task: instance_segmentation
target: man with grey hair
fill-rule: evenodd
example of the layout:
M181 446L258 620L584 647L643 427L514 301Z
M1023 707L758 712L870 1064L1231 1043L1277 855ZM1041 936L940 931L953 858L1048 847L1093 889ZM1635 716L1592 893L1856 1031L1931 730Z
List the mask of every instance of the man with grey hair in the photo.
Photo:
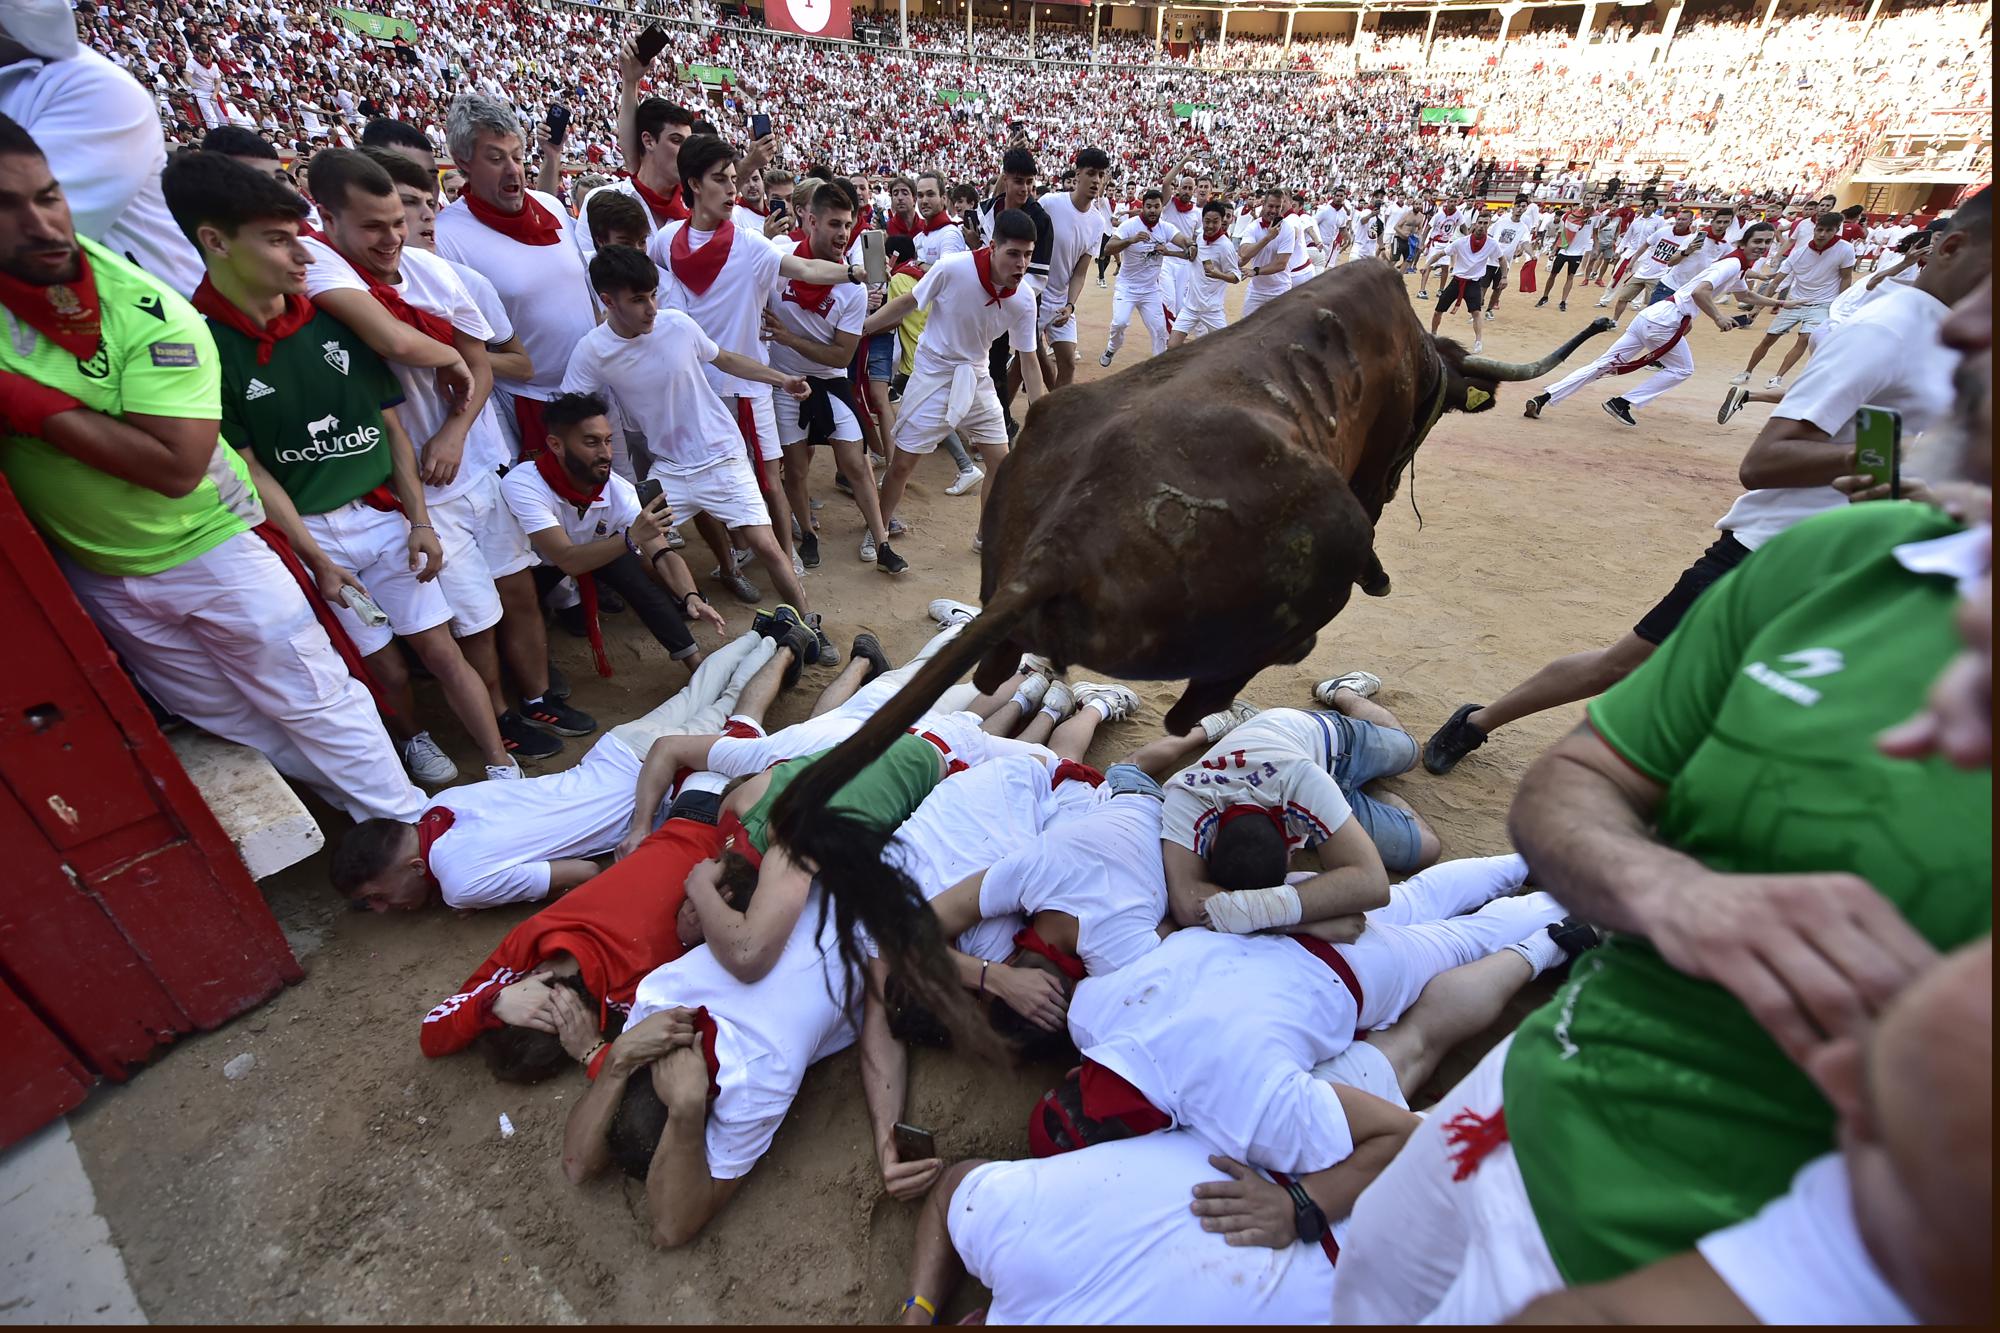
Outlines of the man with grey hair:
M435 226L436 253L478 271L491 281L533 365L528 379L495 378L495 386L511 401L522 457L538 454L547 446L541 407L560 391L564 372L577 341L595 326L596 318L583 260L572 233L575 224L558 199L528 187L521 125L511 107L483 94L468 91L450 104L446 125L448 152L467 183L459 198L438 213Z

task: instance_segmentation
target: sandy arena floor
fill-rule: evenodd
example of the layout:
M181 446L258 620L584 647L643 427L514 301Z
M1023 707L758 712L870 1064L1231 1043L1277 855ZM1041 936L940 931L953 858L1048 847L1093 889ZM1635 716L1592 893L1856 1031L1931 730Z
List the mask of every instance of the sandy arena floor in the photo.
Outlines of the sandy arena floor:
M496 1084L473 1056L427 1062L418 1051L418 1022L532 906L461 919L444 910L385 918L344 911L317 858L266 884L272 902L309 974L304 982L220 1031L182 1042L127 1086L102 1088L72 1120L75 1137L141 1303L153 1321L877 1321L899 1305L915 1209L881 1194L852 1050L813 1069L768 1158L706 1235L680 1253L657 1254L645 1242L642 1189L618 1180L572 1190L557 1164L563 1119L583 1085L579 1075L527 1089ZM1356 666L1382 675L1385 703L1421 741L1463 700L1489 700L1554 655L1610 642L1650 606L1713 538L1710 526L1737 493L1736 463L1768 409L1756 406L1720 430L1713 411L1757 336L1693 332L1698 373L1630 430L1598 410L1617 382L1601 382L1536 423L1519 415L1533 385L1505 386L1494 411L1442 419L1377 533L1395 593L1383 601L1356 596L1305 664L1264 672L1245 693L1255 704L1309 706L1312 682ZM977 600L973 499L944 496L950 468L941 454L909 490L911 573L893 581L853 558L860 518L832 486L828 459L816 471L826 561L807 581L838 641L869 628L899 662L933 631L924 608L938 594ZM934 1128L945 1157L1022 1155L1028 1106L1060 1070L986 1068L954 1055L914 1053L907 1120ZM1571 708L1504 731L1444 780L1416 771L1391 784L1435 825L1450 856L1503 852L1510 793L1528 762L1581 715ZM685 679L629 615L607 620L617 677L597 679L582 641L550 632L578 704L607 726L639 713ZM1579 288L1567 315L1510 292L1486 348L1525 360L1590 322L1599 288ZM1091 759L1105 763L1154 733L1178 685L1142 683L1143 713L1102 731ZM1111 295L1088 281L1082 301L1083 381L1096 379ZM773 711L774 725L803 717L826 671L815 671ZM441 739L468 772L478 767L434 698ZM257 1056L249 1076L225 1082L222 1063L246 1050ZM1120 363L1136 363L1146 338L1135 326ZM747 629L750 611L725 602L732 629ZM1464 314L1455 312L1443 331L1470 341ZM1480 1053L1465 1049L1443 1073L1453 1077ZM583 754L587 738L572 742L555 767ZM321 808L331 838L344 824ZM519 1131L501 1138L503 1111Z

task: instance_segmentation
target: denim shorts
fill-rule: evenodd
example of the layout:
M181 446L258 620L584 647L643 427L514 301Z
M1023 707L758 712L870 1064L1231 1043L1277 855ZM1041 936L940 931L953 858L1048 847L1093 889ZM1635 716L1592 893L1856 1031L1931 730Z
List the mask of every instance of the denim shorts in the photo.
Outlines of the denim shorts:
M871 380L888 386L894 376L895 365L899 342L897 334L892 330L876 334L869 338L867 346L867 372Z
M1143 794L1164 800L1164 791L1157 781L1133 764L1119 763L1111 766L1104 773L1106 786L1115 794Z
M1332 727L1340 745L1332 771L1358 822L1375 844L1387 870L1400 873L1418 868L1422 835L1412 814L1371 796L1360 788L1374 779L1407 771L1417 759L1417 744L1408 733L1329 711L1314 714Z

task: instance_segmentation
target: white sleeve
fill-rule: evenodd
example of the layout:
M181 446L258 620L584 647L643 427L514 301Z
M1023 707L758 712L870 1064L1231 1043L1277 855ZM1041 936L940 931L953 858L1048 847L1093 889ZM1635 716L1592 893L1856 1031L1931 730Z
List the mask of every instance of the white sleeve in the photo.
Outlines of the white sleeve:
M532 861L505 867L462 883L451 875L448 868L438 875L444 903L455 909L482 909L520 902L538 901L548 895L553 869L548 861Z
M1288 825L1298 829L1304 821L1304 841L1309 846L1324 840L1346 823L1352 815L1351 806L1332 775L1316 765L1300 762L1293 765L1293 786L1287 797L1286 814Z
M638 425L628 422L616 390L602 377L591 337L587 334L574 346L560 389L562 393L596 393L603 397L610 408L609 419L615 431L638 430ZM539 529L528 527L524 519L522 523L524 531L531 532ZM661 311L661 318L665 317L670 312Z
M1823 340L1804 370L1773 410L1772 416L1807 422L1836 438L1851 424L1859 407L1876 399L1884 388L1896 382L1908 361L1901 348L1879 336L1877 326L1851 324Z
M607 480L604 496L607 502L607 520L612 527L621 530L628 526L639 516L640 508L633 483L614 473Z
M926 311L936 298L939 290L948 280L945 275L948 271L940 256L940 262L932 266L910 291L917 309Z
M129 207L165 155L159 109L138 81L96 52L88 50L72 58L50 63L35 78L35 97L23 121L60 183L77 232L98 241Z
M534 466L512 468L502 482L502 497L525 535L560 527L560 520L554 508L553 497Z
M306 267L306 294L310 299L329 291L357 290L365 293L368 289L366 281L338 254L327 245L314 238L302 238L301 244L314 260Z
M450 305L449 321L457 331L484 344L494 340L495 334L467 285L446 261L439 260L433 270L439 286L447 294Z
M1698 1240L1700 1254L1762 1324L1910 1325L1919 1322L1876 1267L1856 1227L1846 1165L1839 1153L1830 1153L1807 1164L1794 1178L1791 1189L1747 1220Z

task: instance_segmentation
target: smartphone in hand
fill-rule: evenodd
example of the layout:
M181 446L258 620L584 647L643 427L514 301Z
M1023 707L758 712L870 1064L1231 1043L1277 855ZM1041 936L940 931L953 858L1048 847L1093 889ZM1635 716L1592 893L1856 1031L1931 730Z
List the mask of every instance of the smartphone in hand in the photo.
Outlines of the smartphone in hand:
M862 258L865 280L868 285L878 287L886 286L888 275L886 259L886 234L883 230L872 229L862 232Z
M637 498L642 509L650 507L654 500L658 499L662 493L663 489L662 483L656 479L649 477L640 481L636 487Z
M751 114L750 121L751 136L753 141L762 139L769 136L772 132L772 124L770 116L764 113Z
M564 140L571 122L571 112L567 106L558 103L548 105L546 120L549 138L552 143L560 145Z
M636 54L642 64L650 63L666 46L669 35L657 25L649 25L640 35L636 42Z
M1902 427L1901 414L1897 410L1865 404L1857 410L1855 422L1855 464L1858 474L1868 476L1875 486L1888 485L1891 498L1900 498L1900 442Z
M937 1157L935 1139L932 1132L899 1122L892 1127L892 1139L898 1161L904 1163L928 1160Z

